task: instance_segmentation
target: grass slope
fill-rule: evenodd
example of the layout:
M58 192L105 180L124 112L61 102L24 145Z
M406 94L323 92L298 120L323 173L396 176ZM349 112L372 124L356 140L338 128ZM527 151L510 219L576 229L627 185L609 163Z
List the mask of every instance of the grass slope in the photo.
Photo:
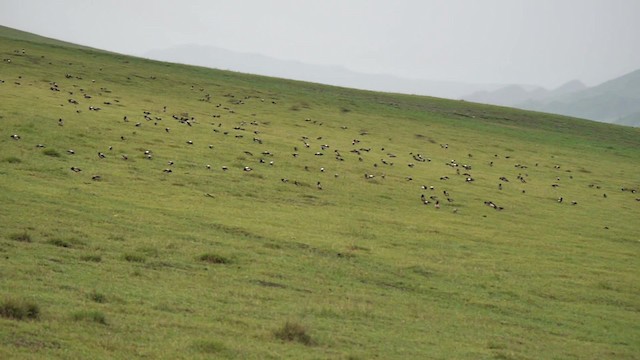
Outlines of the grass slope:
M640 354L639 216L640 130L538 113L431 98L368 92L157 62L53 44L34 37L0 36L0 172L0 358L352 358L633 359Z

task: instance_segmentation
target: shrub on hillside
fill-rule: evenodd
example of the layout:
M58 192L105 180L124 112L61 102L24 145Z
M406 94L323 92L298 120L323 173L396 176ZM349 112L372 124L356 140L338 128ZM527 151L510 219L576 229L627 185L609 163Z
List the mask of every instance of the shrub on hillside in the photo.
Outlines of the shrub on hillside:
M102 312L94 310L86 311L88 310L82 310L84 311L79 311L72 314L72 318L76 321L88 321L97 323L103 325L107 325L106 316Z
M101 256L99 255L85 255L80 257L81 260L91 262L101 262L102 260Z
M20 163L23 161L21 159L14 156L10 156L3 159L4 163L5 162L13 164Z
M274 335L279 339L285 341L291 342L295 341L303 344L309 346L314 344L314 342L308 333L305 326L295 322L287 321L282 327L274 331Z
M88 294L88 298L93 301L97 303L105 303L107 302L106 295L102 293L100 293L95 290Z
M21 233L16 233L9 235L9 237L11 240L23 242L31 242L32 240L30 234L25 231Z
M32 302L24 300L9 299L5 299L0 305L0 316L6 318L20 320L27 320L31 319L34 320L38 319L40 314L40 310L38 305Z
M213 264L228 264L232 262L229 258L216 254L208 253L200 256L199 260Z
M146 259L144 256L136 254L126 254L124 257L125 260L129 262L145 263Z
M57 239L52 239L48 241L49 244L60 247L69 248L72 246L71 243L62 239L56 238Z

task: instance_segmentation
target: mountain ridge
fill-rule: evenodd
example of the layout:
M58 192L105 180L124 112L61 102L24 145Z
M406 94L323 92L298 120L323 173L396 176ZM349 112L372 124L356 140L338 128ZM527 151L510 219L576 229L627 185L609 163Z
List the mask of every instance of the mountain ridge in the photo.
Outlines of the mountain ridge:
M555 89L547 90L542 88L531 91L526 91L521 87L514 85L507 86L497 90L473 93L462 98L468 101L507 106L528 110L546 112L604 122L633 126L640 126L640 74L640 69L589 88L577 80L573 80Z

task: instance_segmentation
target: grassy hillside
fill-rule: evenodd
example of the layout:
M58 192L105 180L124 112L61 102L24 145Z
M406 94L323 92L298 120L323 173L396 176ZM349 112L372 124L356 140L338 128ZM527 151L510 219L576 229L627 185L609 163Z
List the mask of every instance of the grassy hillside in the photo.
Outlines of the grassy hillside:
M8 36L0 29L0 274L0 358L168 358L480 359L634 359L640 355L640 275L639 249L640 129L457 101L360 91L157 62L56 44L33 37Z

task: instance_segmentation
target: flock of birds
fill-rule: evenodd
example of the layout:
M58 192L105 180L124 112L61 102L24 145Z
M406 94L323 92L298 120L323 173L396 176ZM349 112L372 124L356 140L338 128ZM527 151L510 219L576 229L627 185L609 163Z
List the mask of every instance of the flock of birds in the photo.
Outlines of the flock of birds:
M238 107L254 101L272 106L278 106L277 100L266 101L258 96L236 96L229 93L221 95L230 106L211 104L212 95L193 85L190 91L206 93L198 99L215 108L215 113L206 115L217 121L207 123L185 113L170 114L166 105L153 112L147 109L140 109L138 113L125 115L119 123L124 133L118 141L128 141L128 133L136 128L151 126L160 127L167 136L173 136L172 126L181 126L192 129L195 134L205 131L211 131L211 143L205 145L212 150L215 146L216 136L227 136L244 142L243 158L249 157L252 162L240 167L243 172L254 172L260 165L275 166L280 156L292 156L294 162L300 162L299 169L308 172L317 171L322 174L332 167L327 159L332 157L338 162L358 162L357 168L369 168L362 175L359 181L401 181L412 184L426 173L440 172L438 183L413 185L419 204L431 206L437 210L446 205L456 214L459 207L452 193L455 186L447 186L450 182L465 183L472 187L477 181L475 174L476 160L470 152L465 163L452 159L443 163L435 161L421 153L413 152L397 155L379 145L374 148L368 131L351 132L350 142L332 144L320 134L316 136L302 135L297 139L282 138L281 142L290 142L290 154L276 154L269 150L255 151L254 146L264 149L264 141L260 136L264 124L257 120L238 120L236 111L230 107ZM93 105L105 93L109 94L110 100L103 100L101 106L106 106L104 113L109 113L108 106L118 102L107 88L101 87L99 93L91 94L81 87L82 77L66 74L64 79L79 82L66 88L55 82L51 82L48 89L57 95L68 94L65 105L74 107L76 113L81 114L85 108L92 112L104 111L102 107ZM514 163L515 172L497 177L495 181L497 191L511 190L515 187L524 195L530 179L527 165ZM125 162L131 158L129 154L114 155L114 147L109 145L108 149L95 149L96 162L111 157L118 157ZM553 189L557 203L565 203L564 197L559 195L562 177L558 176L548 186ZM494 158L481 164L485 169L493 167L498 161L511 159L511 155L501 156L495 153ZM175 160L168 160L159 170L166 174L174 173ZM508 209L504 204L498 204L492 200L485 200L484 205L497 211ZM322 127L324 122L305 118L303 128ZM280 178L281 183L310 186L303 181L291 179L285 176ZM153 162L155 155L152 149L142 151L138 156ZM451 146L447 143L438 145L440 158L449 152ZM320 191L328 189L320 176L315 181L315 188ZM190 139L181 139L187 147L203 146ZM71 119L57 118L57 125L64 128ZM228 116L233 125L228 128L218 120ZM234 168L221 163L219 169L226 172ZM69 170L79 174L83 170L77 166L70 166ZM104 180L102 175L92 174L91 179L95 181ZM21 134L10 134L11 139L18 141L22 140ZM622 191L635 194L637 189L623 187ZM67 149L67 154L72 157L77 154L74 149ZM214 168L209 164L201 164L208 171ZM592 189L601 190L601 185L591 184ZM566 202L578 206L574 198ZM342 125L342 131L349 131L349 127ZM560 165L553 165L560 175ZM252 112L251 117L257 119L257 114ZM340 174L334 173L333 178L339 178ZM602 191L602 197L607 199L607 194ZM36 144L40 148L44 148L45 144ZM91 86L97 86L92 79ZM568 179L573 179L573 175L568 175ZM205 196L214 197L209 192ZM21 86L17 80L14 85ZM76 96L83 96L79 101ZM273 129L271 135L278 131ZM316 161L308 159L323 159Z

